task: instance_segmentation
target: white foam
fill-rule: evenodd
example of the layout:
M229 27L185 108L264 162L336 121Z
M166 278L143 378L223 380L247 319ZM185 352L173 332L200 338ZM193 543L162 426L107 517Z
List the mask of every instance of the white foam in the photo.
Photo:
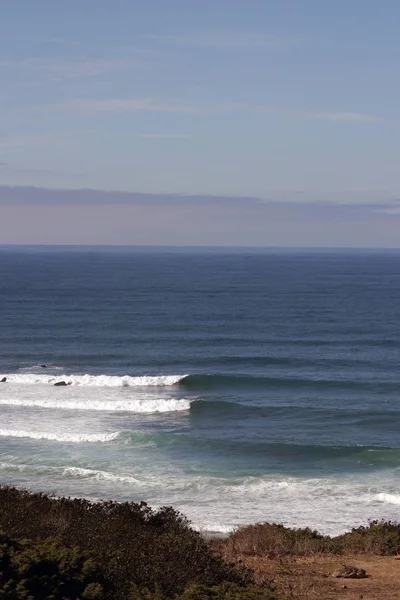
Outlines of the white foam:
M112 498L121 501L146 501L154 508L171 505L188 517L196 528L203 531L227 533L237 527L258 522L279 522L291 527L312 527L325 534L335 535L360 525L367 525L369 519L396 520L400 498L397 492L397 474L376 474L371 481L371 474L336 478L318 478L306 479L294 477L272 476L266 477L228 478L189 474L169 461L150 461L134 460L134 473L130 462L116 467L90 463L86 467L59 465L46 466L34 460L31 464L19 464L17 458L8 455L1 458L2 479L40 491L56 492L59 496L84 497L93 500Z
M62 476L67 477L77 477L93 479L97 481L107 481L112 483L116 483L140 485L142 483L137 479L129 475L120 475L111 473L104 471L78 467L65 467L62 471Z
M53 385L60 381L64 381L70 385L75 386L104 387L137 387L160 386L171 386L178 383L187 377L187 375L170 375L148 376L129 376L91 375L87 374L81 375L72 375L62 374L56 375L52 374L14 373L0 375L0 378L6 377L8 383L13 383L27 385L35 385L39 384L46 385Z
M63 397L61 393L60 396L49 398L0 397L0 404L5 405L29 407L35 407L55 409L80 410L105 411L120 412L143 413L161 413L181 411L186 411L190 409L190 401L185 399L148 399L144 400L136 399L109 400L93 399L80 399Z
M0 465L0 469L6 470L9 471L13 471L22 473L28 471L32 471L32 465L26 464L11 463L5 462L1 462ZM47 468L43 466L39 466L35 467L35 473L38 473L36 474L47 472Z
M59 442L76 443L81 443L92 442L90 443L106 442L114 440L119 436L119 432L110 433L94 434L53 433L49 432L29 431L10 429L0 429L0 437L28 438L38 440L46 440Z
M143 483L133 476L125 474L116 474L105 471L73 466L59 467L31 464L20 464L16 463L2 462L0 465L0 469L19 472L33 472L37 474L51 474L65 478L71 478L88 479L96 481L104 481L116 484L140 485Z
M396 505L400 505L400 495L396 494L386 493L380 493L378 494L377 495L377 500L387 503Z

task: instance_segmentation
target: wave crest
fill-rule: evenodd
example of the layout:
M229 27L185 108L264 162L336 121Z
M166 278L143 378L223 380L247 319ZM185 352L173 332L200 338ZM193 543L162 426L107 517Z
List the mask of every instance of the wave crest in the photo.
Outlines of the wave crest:
M87 374L79 375L55 374L10 373L4 375L8 383L28 385L42 384L43 385L53 385L60 381L64 381L70 385L75 386L102 387L137 387L160 386L171 386L177 384L189 376L187 375L163 375L151 376L147 375L139 376L132 376L126 375L122 376L110 375L91 375Z
M46 440L59 442L76 443L81 443L92 442L90 443L106 442L114 440L120 435L119 432L109 433L89 434L57 433L8 429L0 429L0 437L28 438L38 440Z
M104 481L116 484L142 485L142 482L133 476L125 474L116 474L105 471L93 469L74 466L62 466L58 467L42 465L22 464L17 463L1 462L0 469L7 471L14 471L22 473L30 473L40 475L45 475L52 474L61 478L86 479L97 481Z
M191 401L184 399L163 399L131 400L127 399L119 400L52 398L9 398L5 397L0 399L0 405L6 405L30 407L36 407L52 409L77 410L105 411L112 412L128 412L140 414L163 413L169 412L186 411L190 409Z

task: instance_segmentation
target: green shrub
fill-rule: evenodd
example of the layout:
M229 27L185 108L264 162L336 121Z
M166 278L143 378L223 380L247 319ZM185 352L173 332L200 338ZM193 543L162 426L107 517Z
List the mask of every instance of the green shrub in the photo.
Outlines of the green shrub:
M103 600L104 596L102 584L94 581L98 575L93 562L76 548L66 547L57 540L51 539L33 543L28 540L17 541L0 532L0 598L14 600L27 599L71 600L83 598L93 600Z
M400 553L400 524L389 521L388 522L375 520L370 522L368 526L363 526L356 528L336 538L337 541L345 551L356 553L364 553L382 555L395 555Z

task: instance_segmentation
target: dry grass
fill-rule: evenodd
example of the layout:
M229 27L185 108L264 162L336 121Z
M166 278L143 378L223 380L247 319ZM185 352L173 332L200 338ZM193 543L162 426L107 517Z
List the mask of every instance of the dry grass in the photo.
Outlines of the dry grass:
M235 559L239 556L267 556L271 559L286 556L316 556L326 554L337 554L397 555L400 551L400 524L391 522L384 522L372 521L368 526L355 528L350 532L334 537L324 536L310 529L291 529L278 524L263 523L242 527L232 534L220 548L223 555L228 559Z
M309 529L292 529L279 525L266 523L253 525L238 529L226 541L214 542L214 551L219 553L226 561L235 562L252 570L255 583L261 585L265 583L276 588L279 594L289 600L328 600L339 598L346 600L391 600L400 599L400 561L393 559L400 550L400 525L396 523L373 521L368 526L356 528L345 534L333 537L325 536ZM344 579L333 577L332 573L344 564L355 566L367 571L368 579Z
M253 570L255 582L259 585L266 583L276 589L279 596L283 597L287 600L331 600L340 598L342 600L359 600L362 596L363 600L400 600L400 562L391 557L344 554L340 556L324 554L307 557L297 557L289 556L272 559L267 557L253 556L244 556L240 559L245 566ZM368 579L338 579L329 575L340 567L344 563L354 565L365 570L368 575Z

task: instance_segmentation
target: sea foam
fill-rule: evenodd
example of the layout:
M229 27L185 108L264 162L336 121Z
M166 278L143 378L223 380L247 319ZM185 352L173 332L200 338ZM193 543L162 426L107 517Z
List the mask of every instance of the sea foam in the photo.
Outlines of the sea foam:
M0 462L0 469L7 471L13 471L23 473L29 473L39 475L52 475L53 477L81 479L86 479L96 481L102 481L109 482L113 484L136 485L141 485L142 483L139 479L127 474L116 474L106 471L87 468L74 466L51 466L32 464L23 464L11 462Z
M377 495L377 499L382 502L395 505L400 505L400 496L399 494L385 493L380 493Z
M57 374L9 373L0 376L0 378L6 377L8 383L28 385L42 384L43 385L53 385L59 381L63 381L72 386L107 387L136 387L159 386L171 386L177 384L189 375L164 375L152 376L148 375L138 376L132 376L126 375L122 376L110 375L94 375L84 374L80 375L76 374L71 375L63 374Z
M87 434L75 433L77 434L69 433L57 433L34 431L30 431L10 429L0 429L0 437L28 438L38 440L46 440L59 442L76 443L87 443L85 442L97 443L106 442L114 440L119 436L119 432L109 433Z
M190 409L190 401L186 399L163 399L159 398L142 400L138 399L128 399L114 400L63 398L61 394L59 397L44 398L0 397L0 405L4 405L30 407L36 407L52 409L81 410L103 411L116 412L128 412L141 414L150 413L161 413L182 411L186 411Z

